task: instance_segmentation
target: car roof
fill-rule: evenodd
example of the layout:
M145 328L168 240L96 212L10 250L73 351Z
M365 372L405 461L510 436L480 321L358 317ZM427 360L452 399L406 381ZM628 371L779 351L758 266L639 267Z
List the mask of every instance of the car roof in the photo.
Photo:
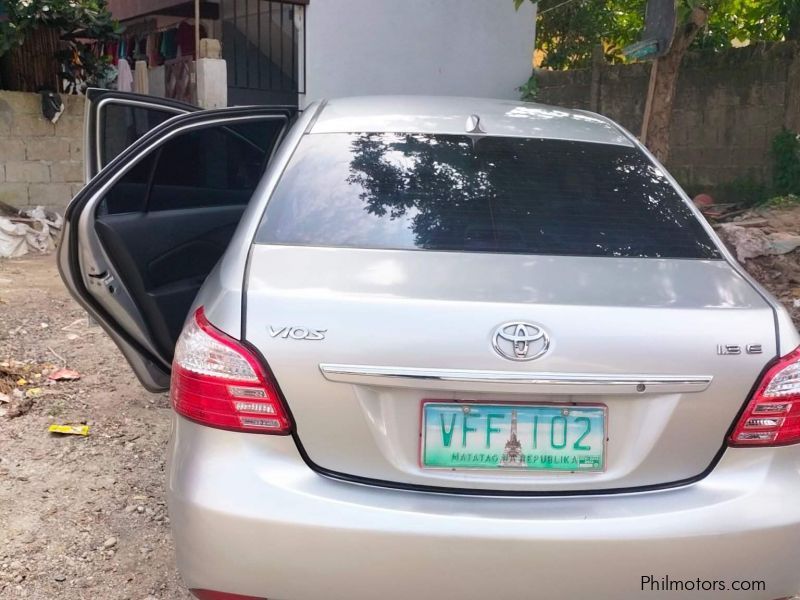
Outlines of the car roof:
M365 96L326 100L308 133L383 132L442 134L467 134L467 118L473 115L480 116L480 129L488 135L571 140L629 146L635 145L621 128L609 119L589 112L520 101L480 98L436 96Z

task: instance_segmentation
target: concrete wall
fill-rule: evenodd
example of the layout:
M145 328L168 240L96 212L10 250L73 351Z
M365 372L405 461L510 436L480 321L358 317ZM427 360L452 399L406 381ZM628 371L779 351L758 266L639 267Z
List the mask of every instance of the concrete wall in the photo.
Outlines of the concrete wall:
M140 15L149 14L184 3L183 0L108 0L108 7L115 19L122 20L129 19Z
M195 73L197 88L197 105L206 109L222 108L228 105L227 69L225 59L202 58L194 62Z
M534 41L535 4L527 2L516 12L512 0L404 0L397 2L366 0L312 0L306 10L306 97L301 99L301 105L323 97L375 94L436 94L510 98L519 98L516 88L529 79Z
M83 140L84 98L76 96L61 96L66 106L65 111L55 125L42 117L40 95L31 93L0 91L0 201L18 207L41 205L62 212L71 198L83 185Z
M686 57L681 71L672 119L668 168L689 191L714 190L724 194L727 184L748 179L764 183L771 179L770 145L783 126L800 132L800 49L790 42L768 46L760 45L730 50L720 54L692 54ZM650 63L627 65L600 65L593 69L538 73L539 91L537 100L547 103L596 111L617 121L636 135L640 133L650 69Z

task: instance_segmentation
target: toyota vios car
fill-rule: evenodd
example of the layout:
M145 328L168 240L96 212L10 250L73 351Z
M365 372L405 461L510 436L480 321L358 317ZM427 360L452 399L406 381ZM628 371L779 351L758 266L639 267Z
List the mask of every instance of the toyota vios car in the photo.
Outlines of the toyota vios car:
M772 599L790 597L800 589L800 338L783 308L745 274L669 175L631 135L603 116L534 104L467 98L389 97L343 99L313 104L299 115L281 107L205 110L123 94L91 92L87 120L87 185L69 207L59 258L62 275L75 297L115 340L148 391L169 390L176 414L169 449L169 505L180 573L198 599L605 599L664 597Z

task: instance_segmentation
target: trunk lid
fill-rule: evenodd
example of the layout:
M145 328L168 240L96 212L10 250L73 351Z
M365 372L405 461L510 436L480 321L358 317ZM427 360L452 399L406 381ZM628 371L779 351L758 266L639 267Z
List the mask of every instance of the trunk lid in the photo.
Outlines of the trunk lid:
M727 432L764 365L776 354L774 312L756 290L724 260L582 257L305 247L256 244L252 250L246 301L246 337L266 358L283 392L295 422L297 438L312 462L330 472L400 485L528 493L598 491L661 485L683 481L704 473L720 451ZM419 461L422 400L518 403L569 403L607 406L605 470L598 472L458 471L424 469ZM549 349L535 360L520 362L506 359L493 349L492 338L499 324L522 321L542 327L550 337ZM764 353L718 354L718 345L760 345Z

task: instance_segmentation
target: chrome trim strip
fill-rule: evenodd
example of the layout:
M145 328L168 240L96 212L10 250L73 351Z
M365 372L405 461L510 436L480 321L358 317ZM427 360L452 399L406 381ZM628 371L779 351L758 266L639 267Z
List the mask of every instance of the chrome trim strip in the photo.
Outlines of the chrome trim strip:
M475 370L355 365L331 364L320 364L319 368L324 376L331 381L348 381L359 377L441 382L515 384L551 386L573 385L584 386L634 386L643 385L647 387L679 386L701 391L707 388L714 378L710 375L695 375L597 374L500 371L481 371Z

